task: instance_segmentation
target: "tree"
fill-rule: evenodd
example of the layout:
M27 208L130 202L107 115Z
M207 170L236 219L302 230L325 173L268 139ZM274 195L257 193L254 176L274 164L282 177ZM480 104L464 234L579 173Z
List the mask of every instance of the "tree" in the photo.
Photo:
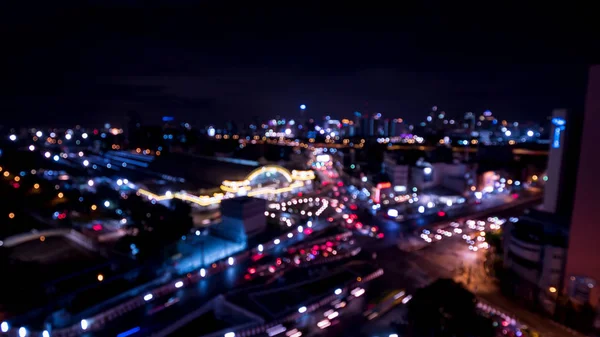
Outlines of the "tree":
M421 337L430 336L441 337L439 336L491 337L495 335L491 321L477 314L476 309L476 299L474 295L457 283L450 279L439 279L427 287L417 290L408 307L408 318L411 335Z

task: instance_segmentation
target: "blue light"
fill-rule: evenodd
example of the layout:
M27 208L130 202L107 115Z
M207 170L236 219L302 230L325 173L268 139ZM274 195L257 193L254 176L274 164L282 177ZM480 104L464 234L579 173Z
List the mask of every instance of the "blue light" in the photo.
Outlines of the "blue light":
M556 125L557 126L562 126L566 125L566 120L563 118L558 117L554 117L552 120L552 124Z
M126 337L134 334L140 331L142 329L138 326L126 331L121 333L116 336L119 337Z
M560 143L561 131L566 127L562 126L557 126L554 131L554 133L552 147L556 149L560 148Z
M305 104L301 104L300 107L301 110L305 110L306 109L306 105Z

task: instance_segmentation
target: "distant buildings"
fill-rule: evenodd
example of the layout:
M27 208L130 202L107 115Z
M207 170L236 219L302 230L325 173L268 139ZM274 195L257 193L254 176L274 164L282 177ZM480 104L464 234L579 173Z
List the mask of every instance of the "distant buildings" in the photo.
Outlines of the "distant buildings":
M469 164L445 160L444 158L434 157L427 159L424 152L418 151L403 151L399 153L394 153L386 152L384 155L384 169L395 189L403 191L414 187L421 191L427 190L433 188L441 187L460 195L467 191L469 187L473 184L476 173L473 166Z

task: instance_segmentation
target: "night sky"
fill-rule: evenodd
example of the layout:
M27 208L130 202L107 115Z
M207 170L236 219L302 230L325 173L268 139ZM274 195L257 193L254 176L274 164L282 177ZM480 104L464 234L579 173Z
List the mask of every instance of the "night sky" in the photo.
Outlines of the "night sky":
M107 1L101 8L89 1L78 9L40 8L33 12L21 7L2 14L2 31L7 37L0 60L6 68L0 98L1 124L8 126L70 125L77 124L97 126L106 122L122 124L129 109L139 112L147 123L158 123L161 116L169 115L199 126L231 120L248 123L253 117L266 118L296 115L299 104L307 104L309 117L328 115L338 118L363 109L367 101L371 112L380 112L388 118L401 117L412 123L420 122L431 106L436 105L454 118L468 111L479 113L489 108L499 119L542 120L556 107L577 108L582 101L586 64L594 61L599 43L591 34L568 35L555 30L538 30L525 34L522 27L490 33L493 22L474 21L474 25L455 30L450 23L466 19L456 16L424 15L416 16L381 10L355 11L336 15L335 9L317 11L285 9L266 12L257 9L239 8L235 9L186 7L168 8L158 4L142 10L132 1ZM128 3L129 7L108 7L107 3ZM532 28L536 23L522 19Z

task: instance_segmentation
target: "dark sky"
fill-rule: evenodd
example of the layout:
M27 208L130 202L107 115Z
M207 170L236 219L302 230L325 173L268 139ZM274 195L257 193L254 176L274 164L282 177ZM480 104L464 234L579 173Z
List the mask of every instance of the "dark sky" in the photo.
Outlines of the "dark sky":
M167 114L196 125L229 120L248 121L254 116L261 118L294 114L301 103L308 104L310 116L330 115L340 117L362 110L367 100L371 111L418 122L433 104L457 117L468 111L479 112L488 109L500 118L523 120L541 120L556 107L578 108L585 83L585 64L594 62L600 40L592 33L566 32L552 25L543 26L526 11L512 21L493 11L479 17L452 8L448 14L442 9L412 8L408 11L364 8L279 8L275 9L196 7L180 2L169 7L152 0L142 8L137 1L80 1L76 8L38 7L34 10L24 7L2 12L3 51L0 60L5 69L0 97L0 111L5 125L98 125L105 122L122 123L128 110L136 110L150 123ZM549 24L553 18L541 18ZM499 22L509 23L505 29Z

